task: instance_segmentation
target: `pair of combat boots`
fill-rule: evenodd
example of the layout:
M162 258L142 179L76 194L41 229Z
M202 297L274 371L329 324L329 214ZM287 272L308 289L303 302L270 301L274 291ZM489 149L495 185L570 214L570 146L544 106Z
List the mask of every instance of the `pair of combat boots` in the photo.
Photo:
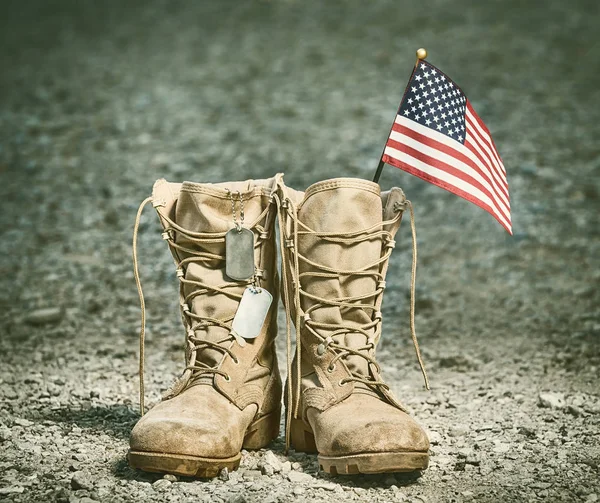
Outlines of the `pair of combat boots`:
M128 459L132 467L148 471L200 477L215 477L222 468L237 469L243 449L262 449L279 435L282 389L275 348L278 295L285 305L287 326L286 447L317 454L321 469L330 474L402 472L427 468L429 441L423 429L410 417L383 380L374 354L381 334L381 306L388 262L404 210L410 209L414 245L412 208L399 188L381 193L378 183L342 177L316 183L303 192L286 187L280 174L271 179L221 183L170 183L158 179L151 195L139 208L134 234L134 267L142 308L142 331L140 335L140 401L143 416L132 431ZM150 201L155 208L176 264L182 321L185 328L186 369L160 402L144 415L143 382L144 305L137 265L137 230L143 206ZM411 330L420 363L421 359L414 335L414 296L411 296ZM292 322L296 333L296 351L292 352ZM277 256L281 256L281 283L278 277ZM413 254L413 290L416 258ZM279 230L279 245L276 240L275 225Z

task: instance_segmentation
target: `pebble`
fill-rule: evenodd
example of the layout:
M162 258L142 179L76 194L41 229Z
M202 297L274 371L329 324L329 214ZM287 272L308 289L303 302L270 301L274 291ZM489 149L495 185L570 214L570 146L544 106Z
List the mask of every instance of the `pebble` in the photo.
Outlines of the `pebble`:
M281 472L282 468L282 464L275 454L269 450L265 454L263 460L264 464L272 467L273 471L276 473Z
M0 488L0 495L19 494L24 492L24 487L22 486L18 486L14 485L16 486L9 486Z
M438 445L443 443L443 438L441 434L436 431L430 431L428 434L429 439L431 444L434 445Z
M286 461L281 464L281 471L284 475L289 473L292 470L291 463L290 461Z
M230 477L228 468L224 467L226 468L221 469L219 473L219 479L223 481L227 481L230 480Z
M176 482L178 481L178 477L172 474L165 474L163 477L163 479L168 481L171 482Z
M544 408L557 409L563 409L566 405L563 393L549 392L541 392L538 397L538 402L540 406Z
M29 324L36 325L41 325L54 323L58 323L63 318L64 314L64 309L61 307L51 307L49 308L37 309L30 312L26 316L24 321Z
M156 481L152 484L152 487L156 490L165 490L169 488L173 484L170 481L163 478Z
M469 430L466 426L460 425L454 425L449 428L448 433L449 437L460 437L466 435L466 434Z
M296 496L304 494L306 491L306 489L302 486L297 486L292 490L293 494L298 495Z
M35 424L31 421L26 419L20 418L15 418L14 423L16 425L21 426L26 428L34 425Z
M77 490L82 489L89 490L93 489L94 485L93 481L89 474L82 471L78 471L73 474L70 484L72 489Z
M291 471L291 472L287 474L287 477L290 482L295 483L309 483L314 481L312 480L314 480L312 476L306 473L297 471Z

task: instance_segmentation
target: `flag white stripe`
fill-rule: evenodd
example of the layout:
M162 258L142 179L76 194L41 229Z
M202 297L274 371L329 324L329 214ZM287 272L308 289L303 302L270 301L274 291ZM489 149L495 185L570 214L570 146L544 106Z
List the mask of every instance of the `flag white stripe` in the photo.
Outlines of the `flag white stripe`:
M507 200L502 192L496 187L496 192L493 186L476 170L453 156L422 143L408 136L396 131L392 131L390 135L391 139L408 146L422 153L451 166L474 179L478 181L482 186L486 188L495 202L495 204L507 219L510 212L507 206ZM462 149L455 149L462 153Z
M397 150L389 146L386 146L384 153L397 160L415 168L429 175L445 182L471 195L475 198L481 201L493 210L497 217L507 228L511 228L510 224L491 199L484 193L474 186L444 171L429 165L403 152Z
M495 153L495 149L491 140L489 136L480 126L477 120L471 113L467 107L466 114L472 122L475 130L473 135L479 137L484 148L489 155L496 167L502 174L503 176L507 175L505 169L501 162L500 163L498 157ZM468 127L471 127L470 123Z
M491 164L477 143L474 141L473 136L468 126L467 128L465 140L465 146L466 150L471 150L471 148L476 151L480 155L482 160L477 159L477 164L487 171L498 184L500 184L502 179L495 168ZM507 202L508 206L509 204L508 200Z
M445 135L397 114L395 122L401 125L411 129L424 136L428 136L450 148L457 150L457 142L449 138ZM483 164L470 148L465 147L459 150L459 151L470 159L476 165L487 171L491 172L491 176L493 177L497 187L501 187L500 191L506 198L508 205L508 189L506 185L506 181L504 177L498 174L496 170L492 169L485 164ZM478 150L479 153L484 160L487 158Z
M474 123L481 138L486 141L487 144L491 150L496 160L502 169L503 174L506 175L506 170L501 159L499 154L496 149L493 141L489 133L481 126L480 121L474 112L471 112L467 107L466 113L471 119Z

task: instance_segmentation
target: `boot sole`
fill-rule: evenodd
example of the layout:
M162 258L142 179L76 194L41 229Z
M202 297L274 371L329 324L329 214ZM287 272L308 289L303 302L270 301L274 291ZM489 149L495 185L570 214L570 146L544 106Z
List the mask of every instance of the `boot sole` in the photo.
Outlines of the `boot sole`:
M226 468L230 471L236 470L239 466L241 458L241 453L228 458L214 458L170 453L139 451L130 450L127 455L128 464L133 468L148 472L165 473L183 476L202 478L212 478L217 476L222 469ZM261 417L250 425L246 432L243 442L242 448L254 450L262 448L266 446L279 435L280 411L276 411Z
M332 475L357 474L367 474L409 472L424 470L428 467L429 457L428 452L382 452L380 453L365 453L341 456L326 456L319 454L318 459L321 470ZM291 420L290 437L292 447L298 452L318 453L313 432L309 426L299 419Z

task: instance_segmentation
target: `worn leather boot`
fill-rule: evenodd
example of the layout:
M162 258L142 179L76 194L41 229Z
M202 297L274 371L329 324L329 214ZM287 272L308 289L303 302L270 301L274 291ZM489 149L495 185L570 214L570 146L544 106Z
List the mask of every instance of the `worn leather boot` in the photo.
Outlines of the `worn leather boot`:
M234 470L239 466L241 448L260 449L278 436L281 404L281 380L277 364L275 349L278 285L274 224L277 211L272 195L281 176L272 179L213 184L207 183L169 183L161 179L155 183L152 196L144 202L152 202L164 230L163 235L175 259L180 286L180 305L185 334L185 370L162 400L140 419L131 433L128 461L132 467L153 472L163 472L187 476L214 477L224 468ZM138 212L134 237L134 262L143 315L144 305L137 269L136 237L143 204ZM143 415L143 328L141 335L140 401ZM247 297L245 307L241 308L242 296ZM235 234L229 243L228 233ZM273 297L269 308L268 299L269 295Z
M288 444L298 451L317 452L321 469L330 474L405 472L425 469L428 465L429 442L426 433L409 415L382 379L375 353L381 334L381 307L388 261L395 243L394 239L404 210L412 208L401 190L396 188L382 194L379 185L365 180L338 178L314 184L304 193L282 186L277 196L281 223L283 266L283 298L296 327L296 357L289 366L287 418ZM411 301L411 328L414 335L414 295ZM422 363L414 336L418 359ZM413 288L415 266L413 261Z

